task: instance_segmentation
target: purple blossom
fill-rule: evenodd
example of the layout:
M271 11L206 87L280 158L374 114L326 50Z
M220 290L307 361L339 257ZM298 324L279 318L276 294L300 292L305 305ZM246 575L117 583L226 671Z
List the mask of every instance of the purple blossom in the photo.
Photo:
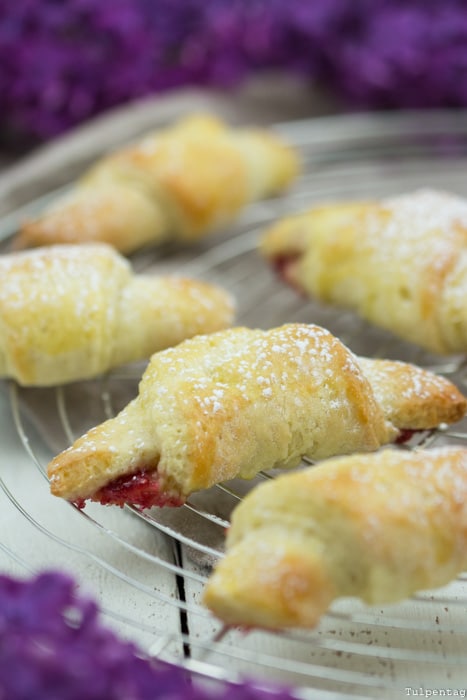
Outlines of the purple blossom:
M335 63L334 90L349 104L362 108L402 108L460 107L467 105L467 6L459 0L440 2L433 0L392 1L372 0L366 20L355 18L354 31L345 33L339 51L338 59Z
M216 690L208 691L189 677L183 669L166 663L154 663L147 659L135 645L123 640L102 624L96 602L77 595L74 581L67 575L52 571L43 573L34 578L22 580L0 575L0 700L115 700L290 700L290 695L282 690L264 690L247 683L241 685L219 684Z
M467 11L463 0L286 0L99 0L0 0L0 128L43 140L61 132L106 109L133 99L185 86L229 87L260 71L278 68L319 83L347 108L459 107L467 105Z

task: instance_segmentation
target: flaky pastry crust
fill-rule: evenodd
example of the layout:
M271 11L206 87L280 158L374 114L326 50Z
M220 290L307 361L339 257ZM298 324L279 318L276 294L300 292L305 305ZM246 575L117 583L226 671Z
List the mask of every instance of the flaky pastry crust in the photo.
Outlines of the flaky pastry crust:
M95 376L119 365L148 358L153 352L166 348L198 333L215 331L231 325L234 317L234 303L229 294L217 286L188 278L134 274L127 260L109 246L100 243L76 246L54 246L0 256L0 377L11 377L22 385L41 386L60 384Z
M410 452L387 448L375 454L333 458L313 467L279 477L254 488L235 510L227 535L226 555L218 564L204 591L204 603L227 624L262 628L314 627L336 598L357 597L370 604L388 603L403 599L418 591L446 585L467 566L467 450L454 447Z
M182 119L172 126L149 133L138 142L102 158L83 175L67 194L57 200L39 216L24 223L15 241L17 248L61 243L106 242L126 254L148 244L156 244L169 239L195 240L233 220L246 204L281 191L291 183L298 173L299 165L296 152L270 131L265 129L230 128L219 119L210 115L198 115Z
M362 364L333 334L317 326L302 324L287 324L267 331L239 327L190 339L171 349L153 355L140 384L138 396L117 416L92 429L51 462L48 469L53 494L78 503L89 498L106 503L134 502L143 505L179 505L191 493L235 477L252 478L261 470L293 467L305 456L314 459L360 451L373 451L397 438L401 430L436 427L439 423L459 420L466 411L466 400L448 380L408 365L368 360ZM134 490L142 474L145 480L145 498L134 498Z
M467 200L444 192L422 190L378 201L328 203L280 220L266 231L260 243L262 253L294 287L319 300L354 310L368 321L391 331L401 338L440 354L466 353L467 346Z

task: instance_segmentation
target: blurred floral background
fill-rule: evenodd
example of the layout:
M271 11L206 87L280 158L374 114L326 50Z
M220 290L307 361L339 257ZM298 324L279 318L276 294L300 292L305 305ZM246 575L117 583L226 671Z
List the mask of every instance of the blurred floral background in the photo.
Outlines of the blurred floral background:
M0 131L4 141L14 136L28 141L44 141L109 108L134 99L189 86L231 88L254 76L276 69L300 77L307 84L320 86L345 110L456 107L467 105L467 6L463 0L0 0Z

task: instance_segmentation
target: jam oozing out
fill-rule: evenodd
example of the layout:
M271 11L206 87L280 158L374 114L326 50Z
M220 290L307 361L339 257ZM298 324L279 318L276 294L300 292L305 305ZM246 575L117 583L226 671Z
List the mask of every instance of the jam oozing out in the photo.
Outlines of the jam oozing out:
M401 429L395 441L395 444L404 444L410 441L415 434L423 432L422 430L410 429Z
M144 508L149 508L153 506L168 506L177 507L183 505L184 499L178 496L161 492L160 481L157 471L142 469L131 475L125 475L114 480L96 492L90 499L105 505L117 505L122 507L126 504L130 504ZM78 499L74 504L81 509L84 505L84 501Z
M185 499L178 495L161 492L159 475L156 470L148 470L144 468L134 473L117 478L95 493L90 499L105 505L116 505L122 507L126 504L131 504L144 509L156 506L163 506L178 507L183 505ZM424 432L416 429L401 429L394 444L404 444L410 441L414 434ZM85 506L85 499L75 499L74 505L81 509Z
M296 276L294 272L301 255L300 253L291 253L284 255L276 256L273 261L273 266L276 272L281 279L290 286L295 289L295 291L301 295L305 296L305 291L297 281Z

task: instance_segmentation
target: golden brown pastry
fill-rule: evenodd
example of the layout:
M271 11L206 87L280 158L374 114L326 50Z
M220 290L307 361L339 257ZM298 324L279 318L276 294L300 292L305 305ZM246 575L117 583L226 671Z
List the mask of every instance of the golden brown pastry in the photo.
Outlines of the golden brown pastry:
M334 600L340 597L357 597L372 605L401 600L420 590L438 587L448 583L467 566L467 450L460 448L438 448L431 451L408 452L389 448L372 455L357 455L336 458L292 474L282 475L255 488L234 511L227 537L227 552L208 581L204 594L205 604L227 624L269 628L314 627Z
M128 261L106 244L89 244L84 246L54 246L0 256L0 376L13 378L22 385L46 386L92 377L122 364L148 358L153 352L175 344L198 333L215 331L232 324L235 307L229 294L217 286L190 279L133 274Z
M119 415L92 429L51 462L48 469L52 493L82 505L86 499L121 505L126 502L142 506L182 504L190 493L236 477L253 478L260 470L294 467L303 456L318 460L336 454L375 450L405 434L405 430L435 427L441 423L458 421L466 412L466 400L450 382L420 369L400 363L365 360L365 371L357 359L333 334L315 325L288 324L268 331L239 327L187 340L176 347L153 355L140 383L139 394Z
M378 201L332 203L312 208L305 212L279 221L266 232L260 244L263 255L275 265L286 280L301 291L317 299L354 310L367 320L391 331L400 337L439 354L466 353L467 346L467 200L442 192L423 190Z
M25 222L15 242L19 248L59 243L80 243L88 241L104 241L127 254L147 244L159 243L168 239L194 240L232 220L247 203L279 192L291 183L299 171L296 152L267 129L232 129L215 117L201 115L183 119L173 126L150 133L138 142L101 159L82 177L66 195L56 201L35 219Z

